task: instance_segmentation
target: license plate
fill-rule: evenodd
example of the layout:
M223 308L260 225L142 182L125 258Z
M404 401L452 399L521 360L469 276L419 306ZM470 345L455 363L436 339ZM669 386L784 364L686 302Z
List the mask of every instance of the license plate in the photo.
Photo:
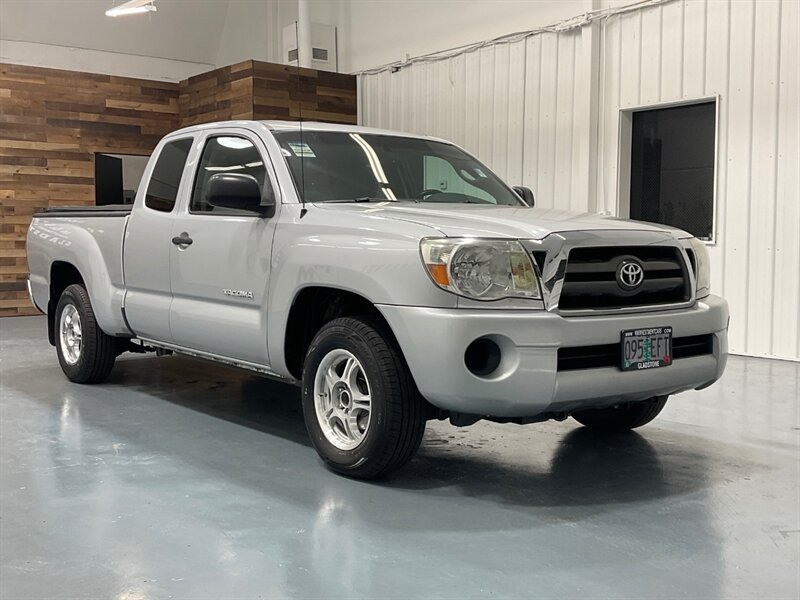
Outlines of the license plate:
M672 327L655 327L621 331L621 369L625 371L650 369L668 366L672 363Z

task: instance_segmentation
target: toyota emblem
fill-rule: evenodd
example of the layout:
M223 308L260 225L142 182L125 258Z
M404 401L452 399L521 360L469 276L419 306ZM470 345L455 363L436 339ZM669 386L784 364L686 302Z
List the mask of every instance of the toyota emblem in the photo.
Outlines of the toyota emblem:
M644 269L640 263L626 260L621 262L617 268L616 277L618 283L621 288L627 291L631 291L637 289L642 283L644 279Z

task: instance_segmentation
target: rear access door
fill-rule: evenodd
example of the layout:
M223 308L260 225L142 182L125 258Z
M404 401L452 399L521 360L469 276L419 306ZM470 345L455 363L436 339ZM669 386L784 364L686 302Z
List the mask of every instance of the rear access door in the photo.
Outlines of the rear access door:
M172 296L170 285L170 264L173 247L171 243L173 221L178 209L178 198L185 197L189 169L187 162L195 138L190 135L167 139L158 145L142 179L148 184L139 188L124 240L123 259L126 291L124 307L128 323L137 336L155 341L172 342L172 336L169 325L169 312Z

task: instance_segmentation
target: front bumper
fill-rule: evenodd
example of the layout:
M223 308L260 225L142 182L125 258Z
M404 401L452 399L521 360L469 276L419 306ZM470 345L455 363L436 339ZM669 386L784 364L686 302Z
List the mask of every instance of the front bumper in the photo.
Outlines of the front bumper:
M459 413L496 417L534 417L543 413L566 413L583 408L598 407L705 387L720 378L727 359L728 306L724 299L712 295L698 301L690 308L657 312L576 317L566 317L545 310L481 309L448 309L378 305L396 337L419 390L429 402L441 409ZM672 325L674 338L713 334L713 353L675 360L668 368L625 372L613 367L558 371L558 348L563 347L590 346L619 342L621 330ZM501 347L502 357L499 368L487 378L474 375L465 366L464 353L469 343L483 336L490 336Z

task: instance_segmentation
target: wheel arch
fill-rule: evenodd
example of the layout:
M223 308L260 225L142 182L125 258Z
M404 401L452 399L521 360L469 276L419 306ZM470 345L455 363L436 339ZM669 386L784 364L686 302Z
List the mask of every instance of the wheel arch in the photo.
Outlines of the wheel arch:
M349 290L328 286L308 286L297 291L291 304L284 333L283 348L284 359L287 370L297 381L302 378L303 361L307 350L316 333L327 323L339 317L352 316L368 316L399 350L397 340L384 316L371 300L360 294Z
M86 287L84 279L81 273L77 267L71 263L66 261L55 261L51 264L49 276L49 290L47 310L48 339L51 345L55 346L55 311L59 300L63 292L69 285L76 284L80 284Z

